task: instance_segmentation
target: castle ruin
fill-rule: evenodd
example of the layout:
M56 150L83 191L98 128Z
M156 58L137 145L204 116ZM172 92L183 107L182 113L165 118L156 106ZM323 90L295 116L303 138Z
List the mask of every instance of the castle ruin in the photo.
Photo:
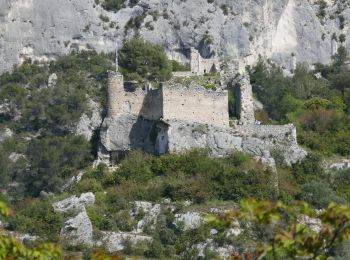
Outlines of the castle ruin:
M172 74L176 77L182 77L199 76L204 75L208 73L214 73L219 71L220 70L220 66L219 59L214 57L215 58L204 59L200 54L195 48L191 47L190 50L190 71L181 71L175 72ZM182 61L179 61L176 55L172 55L172 59L180 62Z
M159 89L143 88L131 88L125 85L122 75L117 71L109 73L108 94L108 114L103 123L101 130L101 145L99 154L100 160L108 160L112 163L118 163L129 150L140 150L155 154L175 153L193 149L207 148L212 156L224 156L236 151L241 151L249 153L259 158L264 158L274 152L279 152L284 158L286 163L291 164L305 157L307 153L297 145L296 129L294 125L261 125L256 123L254 116L254 110L252 90L249 80L243 78L236 87L238 100L239 124L230 127L228 109L228 92L221 90L217 91L209 90L193 82L188 88L179 84L164 83Z

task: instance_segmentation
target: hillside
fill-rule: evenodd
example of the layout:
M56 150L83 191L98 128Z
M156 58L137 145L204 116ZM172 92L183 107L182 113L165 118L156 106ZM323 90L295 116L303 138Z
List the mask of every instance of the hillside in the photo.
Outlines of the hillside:
M93 260L126 259L350 259L350 61L348 36L350 16L349 1L265 0L248 1L210 0L88 0L84 1L0 0L0 259L89 259Z

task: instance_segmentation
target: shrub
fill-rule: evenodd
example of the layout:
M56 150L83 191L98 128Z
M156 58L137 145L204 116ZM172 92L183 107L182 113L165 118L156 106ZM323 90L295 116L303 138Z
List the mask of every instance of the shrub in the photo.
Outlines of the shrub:
M302 186L302 190L301 199L307 202L313 206L319 209L322 209L327 207L331 202L343 204L345 203L345 200L340 198L336 196L333 190L328 183L321 181L314 181L305 184ZM326 196L324 195L327 194Z
M103 4L102 2L102 7L107 10L110 11L118 11L123 8L125 7L125 0L104 0Z
M58 241L59 237L59 233L63 222L63 217L59 214L54 213L52 206L52 202L48 201L44 201L37 199L27 199L15 205L15 215L8 219L9 227L7 228L20 232L38 236L45 240L47 239L51 241Z
M58 192L65 182L65 178L69 178L74 172L87 166L91 161L90 145L82 136L64 137L50 137L34 140L28 146L27 155L30 167L22 177L21 175L21 181L24 183L27 193L37 197L42 190L49 192Z
M172 67L170 62L165 54L163 49L160 46L149 43L139 39L135 39L126 43L123 47L119 52L119 64L121 68L122 72L128 80L149 81L165 81L170 79Z

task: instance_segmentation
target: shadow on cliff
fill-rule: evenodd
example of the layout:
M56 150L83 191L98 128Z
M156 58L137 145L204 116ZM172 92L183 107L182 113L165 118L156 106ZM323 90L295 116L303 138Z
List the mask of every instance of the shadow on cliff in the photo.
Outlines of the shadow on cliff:
M155 154L162 154L167 152L168 148L167 125L160 120L163 116L163 100L162 89L156 89L154 90L145 88L142 89L145 91L145 96L142 104L141 109L137 118L131 129L129 136L130 146L131 150L140 150L148 153ZM125 91L128 91L127 87Z

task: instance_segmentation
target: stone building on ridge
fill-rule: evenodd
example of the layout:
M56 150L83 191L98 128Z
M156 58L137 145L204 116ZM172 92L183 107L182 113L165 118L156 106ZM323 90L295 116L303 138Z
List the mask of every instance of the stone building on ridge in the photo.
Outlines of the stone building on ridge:
M109 73L108 94L108 114L102 125L100 134L101 140L99 155L100 160L109 160L111 164L117 163L131 150L141 150L149 153L160 154L182 152L193 149L207 149L212 156L224 156L236 151L241 151L249 153L259 158L263 158L272 153L277 151L285 158L285 162L289 164L298 161L306 156L306 152L298 146L295 126L291 124L287 125L259 125L255 122L252 90L249 80L243 78L236 87L236 95L238 99L239 123L234 126L229 126L228 99L228 92L224 90L209 90L193 82L187 87L180 84L164 83L159 89L143 88L131 88L124 84L123 76L117 71Z

